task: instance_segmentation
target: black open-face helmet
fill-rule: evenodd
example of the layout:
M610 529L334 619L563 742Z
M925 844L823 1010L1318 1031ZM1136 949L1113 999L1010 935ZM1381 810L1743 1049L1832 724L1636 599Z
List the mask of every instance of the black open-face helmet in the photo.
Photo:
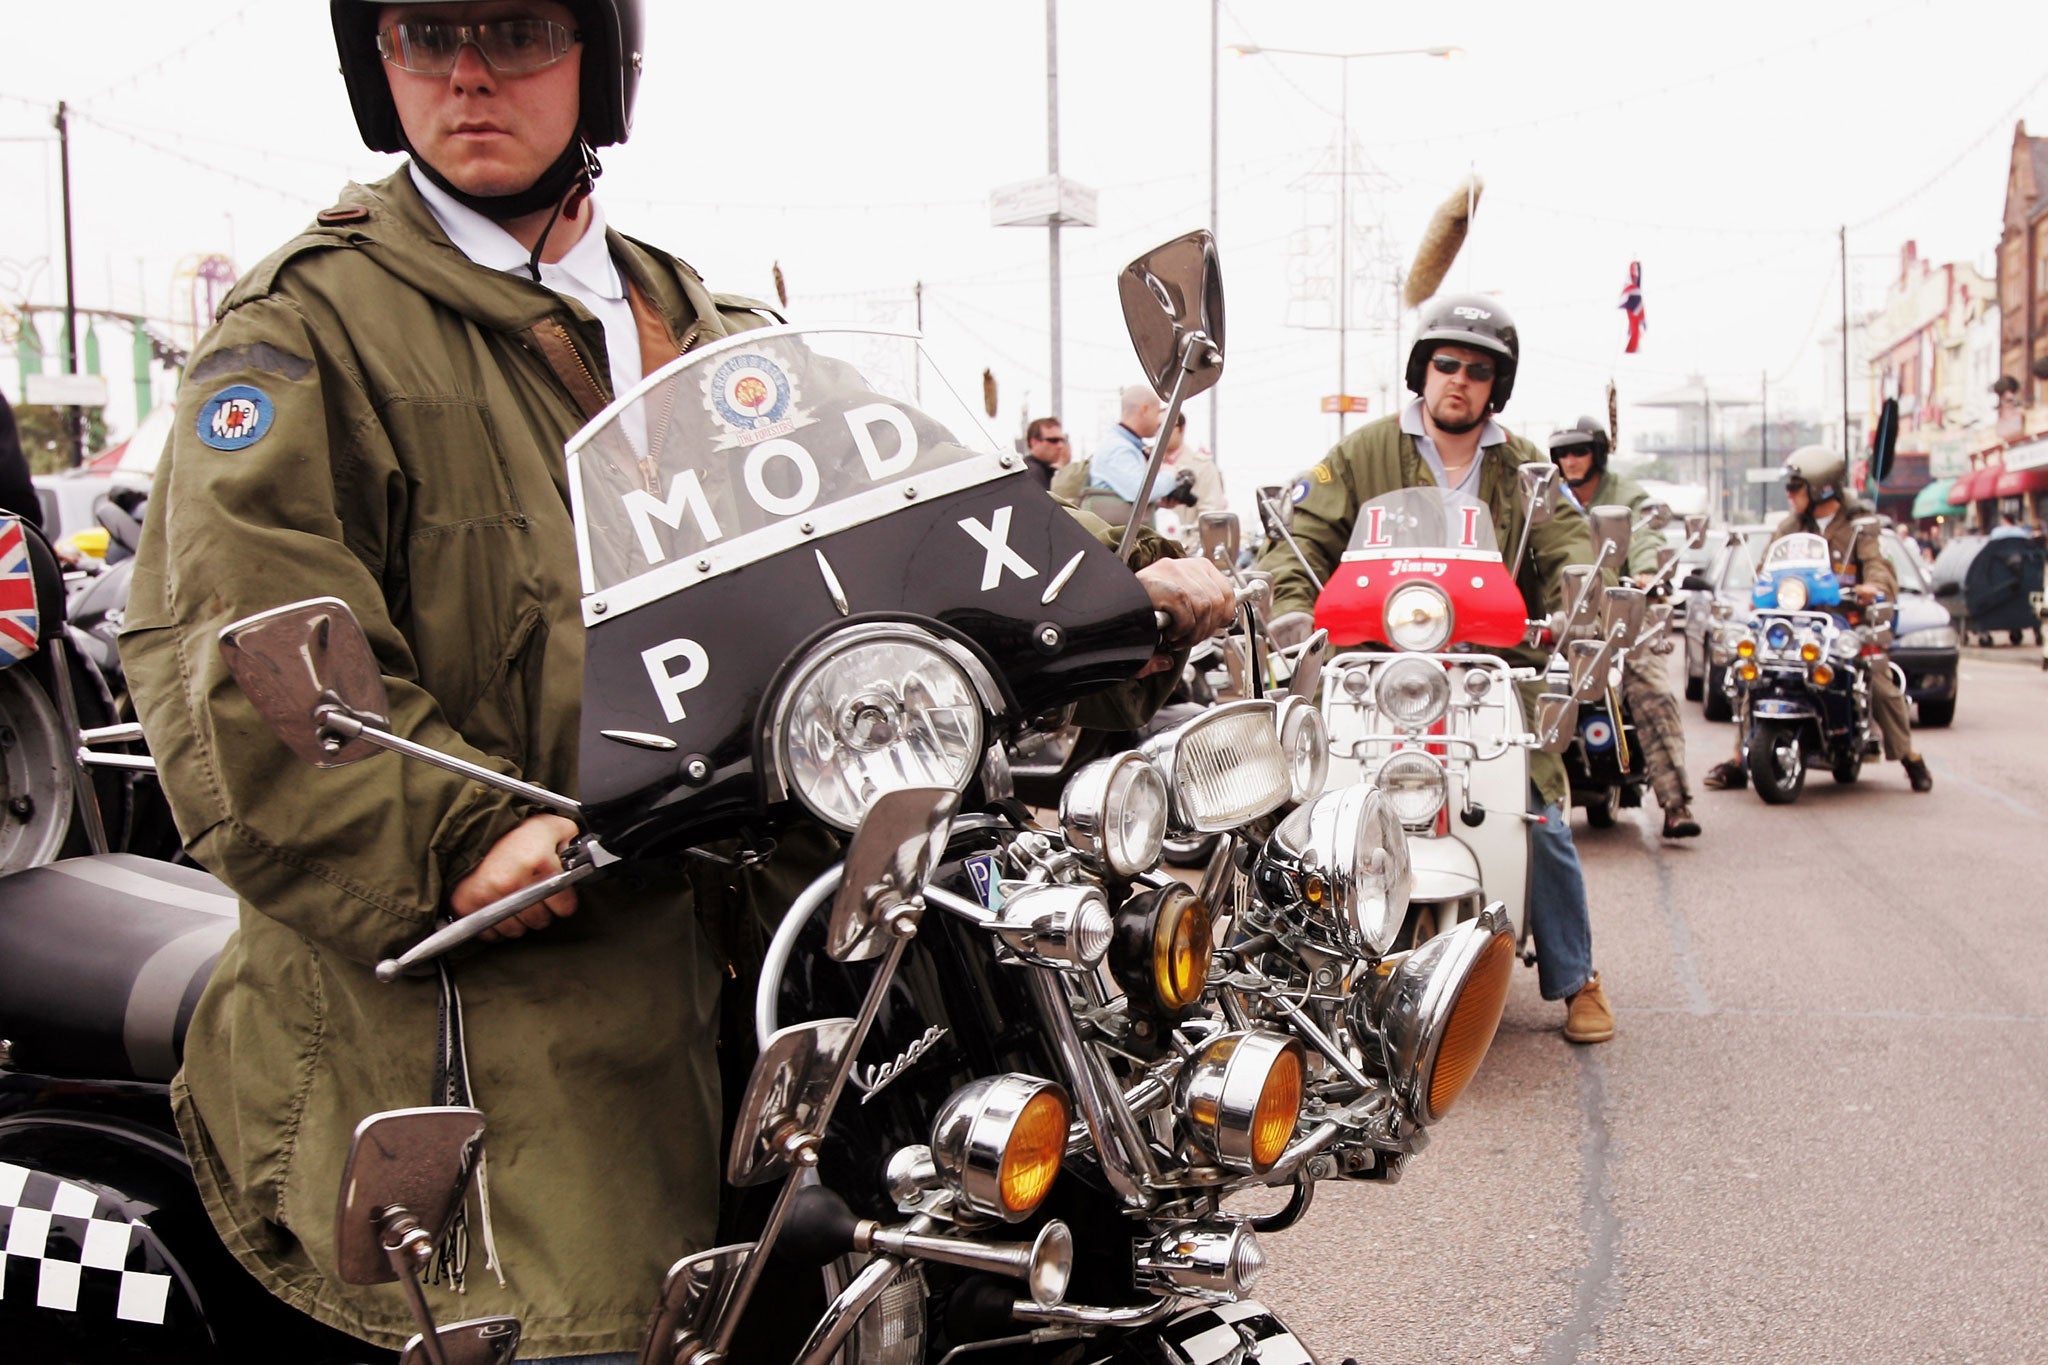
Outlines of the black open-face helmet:
M1596 479L1605 473L1611 448L1610 440L1605 426L1594 417L1582 416L1571 426L1553 433L1548 442L1549 454L1554 464L1561 454L1590 452L1593 457L1589 477Z
M642 10L640 0L561 0L576 17L584 49L581 84L581 122L585 139L593 148L627 141L641 68ZM376 21L384 0L330 0L330 15L343 74L361 137L372 151L397 152L404 150L400 126L377 45ZM406 0L415 4L454 3L458 0Z
M1510 314L1497 301L1482 295L1461 295L1431 301L1422 313L1420 331L1411 347L1406 368L1407 388L1419 395L1424 391L1425 371L1430 357L1439 345L1457 345L1491 353L1499 360L1489 399L1492 412L1502 411L1512 392L1518 364L1519 346L1517 329Z

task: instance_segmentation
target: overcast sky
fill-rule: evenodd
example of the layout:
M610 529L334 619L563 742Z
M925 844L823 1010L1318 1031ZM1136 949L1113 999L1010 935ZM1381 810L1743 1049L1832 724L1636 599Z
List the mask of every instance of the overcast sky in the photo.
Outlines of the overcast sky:
M1221 56L1221 240L1230 318L1217 445L1234 495L1290 477L1325 451L1336 429L1316 404L1337 387L1337 340L1315 288L1331 276L1341 78L1348 66L1356 284L1349 387L1381 413L1395 363L1385 262L1409 259L1433 207L1469 168L1488 185L1470 239L1446 287L1495 292L1521 324L1524 371L1503 420L1536 438L1601 404L1610 375L1628 402L1703 372L1718 391L1770 386L1773 411L1836 406L1837 226L1847 223L1851 293L1874 307L1909 237L1926 257L1991 262L2015 117L2048 132L2048 15L2038 3L1714 4L1668 20L1630 4L1400 6L1234 0L1222 7L1221 42L1339 52L1456 44L1459 59ZM925 282L925 327L948 378L975 399L984 366L999 380L1001 435L1050 406L1046 232L989 226L988 190L1046 172L1045 6L1032 0L715 6L653 0L633 143L607 152L600 194L615 225L684 256L718 288L772 298L771 263L782 263L795 320L913 322L913 286ZM60 300L63 273L53 104L70 100L79 301L183 319L192 293L178 273L211 252L247 268L331 201L343 181L385 175L398 163L362 150L346 106L323 5L306 0L69 0L63 5L0 0L13 58L0 80L0 303ZM1059 11L1061 171L1100 190L1101 226L1065 232L1065 417L1085 449L1113 417L1111 394L1139 377L1117 312L1114 272L1143 248L1209 221L1210 6L1202 0L1070 0ZM1620 284L1641 259L1650 330L1640 355L1621 356ZM126 338L102 334L108 369L123 390ZM1208 441L1208 403L1198 400L1191 420ZM0 360L0 389L15 393L15 367ZM1623 410L1624 436L1649 418Z

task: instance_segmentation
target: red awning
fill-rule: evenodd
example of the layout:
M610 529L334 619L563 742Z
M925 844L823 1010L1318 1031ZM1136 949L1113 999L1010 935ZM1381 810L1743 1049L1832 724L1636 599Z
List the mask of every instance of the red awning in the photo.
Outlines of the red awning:
M2022 496L2027 494L2048 491L2048 467L2035 467L2021 470L2002 470L1985 493L1979 496L2001 498Z
M1949 506L1961 508L1969 506L1972 500L1973 487L1979 477L1979 471L1973 469L1955 478L1947 495Z

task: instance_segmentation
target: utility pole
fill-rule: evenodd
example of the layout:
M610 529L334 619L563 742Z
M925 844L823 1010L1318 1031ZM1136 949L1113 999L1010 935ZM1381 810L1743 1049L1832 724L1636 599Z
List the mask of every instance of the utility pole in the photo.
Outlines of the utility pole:
M1219 238L1219 114L1220 8L1221 0L1211 0L1210 57L1210 231L1213 238ZM1209 391L1209 445L1212 458L1220 455L1219 419L1219 388L1213 385Z
M1846 226L1842 225L1838 235L1841 282L1841 330L1842 352L1841 403L1843 432L1842 436L1845 461L1853 461L1853 455L1849 424L1849 368L1850 364L1849 297L1846 245Z
M1048 226L1050 291L1050 356L1051 410L1054 415L1065 417L1063 376L1061 249L1061 215L1056 207ZM1057 0L1046 0L1046 44L1048 173L1057 185L1059 176L1056 11Z
M1759 468L1769 469L1768 404L1768 374L1766 370L1760 376L1760 421L1759 425L1760 457ZM1768 507L1768 484L1759 482L1759 520L1766 519Z
M71 182L68 135L68 108L65 102L59 101L53 125L59 133L65 273L65 324L67 372L74 376L79 373L75 273L71 203ZM76 407L66 408L66 425L71 435L72 445L70 463L73 468L82 465L85 449L84 410Z
M1348 264L1350 213L1349 179L1350 155L1348 109L1348 59L1340 59L1341 95L1340 101L1339 196L1337 219L1338 245L1338 299L1339 371L1336 391L1339 395L1338 436L1341 441L1347 429L1348 419L1344 397L1349 394L1347 356L1350 279Z

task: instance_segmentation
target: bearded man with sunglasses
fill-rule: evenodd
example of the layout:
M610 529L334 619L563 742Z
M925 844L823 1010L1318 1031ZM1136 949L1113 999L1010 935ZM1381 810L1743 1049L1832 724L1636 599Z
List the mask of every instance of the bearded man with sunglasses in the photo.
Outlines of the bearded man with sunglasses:
M1490 508L1499 545L1518 544L1526 518L1518 490L1517 466L1548 461L1547 453L1492 420L1511 395L1519 363L1519 333L1504 307L1485 296L1452 296L1428 304L1407 360L1406 383L1418 397L1403 410L1354 430L1292 486L1291 535L1319 579L1326 582L1349 545L1359 508L1372 499L1403 488L1433 486L1461 492ZM1573 1042L1602 1042L1614 1036L1614 1018L1592 962L1591 930L1583 877L1568 827L1568 778L1559 756L1538 751L1530 757L1530 810L1545 817L1532 827L1528 914L1538 946L1540 987L1544 998L1568 1002L1564 1036ZM1551 520L1533 527L1519 585L1532 619L1562 607L1564 567L1595 562L1589 524L1574 502L1553 492ZM1258 566L1274 574L1273 635L1284 645L1310 635L1317 589L1287 542L1269 546ZM1520 649L1501 651L1513 665L1541 667L1547 655ZM1533 714L1535 687L1524 688L1524 707Z

